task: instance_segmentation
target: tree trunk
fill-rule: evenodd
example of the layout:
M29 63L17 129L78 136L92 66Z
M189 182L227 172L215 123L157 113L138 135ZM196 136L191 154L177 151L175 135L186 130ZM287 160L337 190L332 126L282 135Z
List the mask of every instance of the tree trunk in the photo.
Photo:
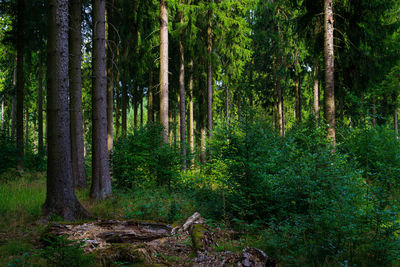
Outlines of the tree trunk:
M5 103L4 97L5 99L4 95L1 100L1 131L3 134L4 128L4 117L5 105L4 101Z
M133 91L132 105L134 110L134 128L137 129L138 123L138 87L139 86L135 85Z
M13 141L16 141L16 100L15 98L17 82L17 69L15 64L13 74L13 89L14 89L12 97L11 117L11 136ZM17 62L17 58L16 57L15 62Z
M190 149L190 153L193 154L194 152L195 145L194 134L194 113L193 94L193 60L192 58L189 64L190 68L189 88L189 135Z
M43 74L42 61L41 57L42 57L41 53L39 52L38 56L39 60L38 65L38 74L39 78L38 87L39 92L38 93L38 151L40 155L44 155L43 140Z
M23 170L24 168L24 139L23 141L24 133L23 115L24 113L24 75L23 71L24 41L24 0L18 0L17 3L18 7L17 14L17 112L16 116L17 126L17 137L18 159L18 169Z
M399 130L398 129L398 108L396 107L394 111L394 127L396 139L398 139Z
M72 171L72 176L74 180L74 186L81 188L86 188L87 186L86 180L83 138L83 126L82 103L82 75L81 70L82 60L81 43L82 45L81 28L81 18L82 0L71 0L70 3L70 16L69 45L70 53L69 72L70 86L69 90L70 96L71 118L71 149Z
M211 13L209 10L208 16L209 22L207 32L207 40L208 42L207 47L208 59L207 80L207 85L208 97L207 101L208 113L208 134L211 138L212 134L213 124L213 98L212 77L212 59L211 61L212 53L212 38L211 17Z
M86 188L87 186L85 170L84 155L83 121L82 108L82 85L81 62L82 58L81 51L81 14L82 4L81 0L71 0L70 3L70 24L69 37L70 59L69 65L70 81L70 103L71 125L71 146L72 174L75 186L81 188Z
M25 147L28 148L29 142L29 112L28 105L25 105L25 116L26 114L25 121Z
M164 127L163 138L164 142L168 143L169 124L168 121L168 59L168 11L167 6L165 0L160 0L160 117L161 123Z
M302 116L301 109L302 111L301 103L302 99L301 88L301 80L300 76L297 77L296 86L296 119L297 123L301 123L302 121Z
M149 72L149 83L148 100L148 121L149 123L153 123L154 121L154 108L153 104L154 100L153 91L153 71L152 68Z
M318 62L315 58L314 62L313 79L313 112L314 116L317 121L319 120L320 113L319 100L320 102L319 83L318 75L319 69Z
M186 156L186 113L185 90L185 68L184 51L183 38L183 34L181 33L179 42L180 58L180 73L179 77L180 91L180 136L182 159L182 171L186 171L187 167ZM180 20L183 25L184 21L183 14L181 14Z
M206 104L206 97L207 91L203 89L204 90L200 90L198 105L199 103L199 113L198 118L199 118L198 122L200 135L200 163L205 165L206 161L206 131L207 133L206 126L207 109Z
M279 129L280 136L282 136L282 138L285 134L285 125L284 112L284 108L283 95L282 90L280 77L278 77L276 86L277 88L278 111Z
M128 99L128 95L127 90L128 85L126 82L124 85L123 83L122 89L121 106L122 104L121 111L121 121L122 135L125 136L126 136L127 130L127 113Z
M250 62L250 68L249 73L250 71L249 78L249 89L248 87L249 93L249 103L250 107L253 107L253 71L254 59L251 59Z
M105 34L105 0L92 0L93 14L93 81L92 104L93 108L92 115L92 121L93 125L92 130L92 183L90 191L91 199L102 200L111 195L112 192L109 165L109 161L107 143L107 110L106 65Z
M325 30L324 44L325 66L325 92L324 96L325 104L325 118L328 125L327 136L330 140L332 145L334 146L336 142L335 121L335 108L334 85L334 32L333 5L333 0L324 0L325 16L325 20L324 24Z
M114 30L113 26L114 12L113 14L114 8L114 0L108 0L106 8L107 16L107 71L106 69L107 77L107 143L109 154L113 148L113 105L114 99L113 100L114 89L113 91L114 85L113 62L114 56L113 46L114 44Z
M143 127L144 116L143 111L143 93L140 98L140 115L141 113L140 118L140 127Z
M69 90L68 79L68 0L49 0L49 10L48 17L49 33L48 40L47 79L48 99L47 103L48 117L48 148L47 171L47 186L46 199L43 209L44 216L48 217L52 214L56 214L60 216L65 220L74 220L88 216L88 212L83 208L75 196L72 175L71 155L70 132L68 95Z

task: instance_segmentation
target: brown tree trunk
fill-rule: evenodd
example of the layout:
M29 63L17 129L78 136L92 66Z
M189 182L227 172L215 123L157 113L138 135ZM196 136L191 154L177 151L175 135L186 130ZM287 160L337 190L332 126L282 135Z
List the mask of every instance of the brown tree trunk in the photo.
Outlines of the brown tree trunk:
M208 59L207 80L207 87L208 95L207 93L208 99L207 98L208 115L208 134L211 138L212 134L213 124L213 98L212 77L212 59L211 61L212 53L212 35L211 20L211 13L210 10L208 16L209 22L207 32L207 38L208 42L207 47Z
M190 153L193 154L194 152L195 145L194 134L194 113L193 94L193 64L193 60L192 58L189 64L190 68L189 88L189 135L190 149Z
M121 106L121 121L122 135L125 136L126 136L127 128L127 113L128 99L128 95L127 90L128 84L126 83L122 85L122 89Z
M5 99L4 95L1 100L1 131L3 134L4 128L4 116L5 108L5 104L4 101L5 103L4 97Z
M200 133L200 163L205 164L206 162L206 138L207 134L206 125L206 114L207 110L206 103L206 97L207 91L203 89L199 93L199 102L198 100L199 106L199 117L198 122Z
M334 80L334 32L333 5L333 0L324 0L325 18L324 26L325 30L324 44L325 66L325 92L324 96L325 104L325 118L328 125L327 136L330 140L333 146L334 146L336 142L335 121L335 111Z
M70 105L71 127L71 150L72 170L72 174L75 186L81 188L86 188L87 186L85 169L84 156L83 120L82 107L82 85L81 62L82 58L81 51L81 14L82 4L81 0L70 0L70 22L69 39L70 59L69 63L70 93Z
M297 77L296 86L296 119L297 123L301 123L302 121L302 110L301 103L302 99L301 88L301 80L300 76Z
M41 57L42 57L41 53L39 52L38 56L39 60L38 65L38 72L39 80L38 85L39 89L38 96L38 151L40 155L43 155L44 151L43 144L43 74L42 61Z
M182 35L181 33L179 42L180 58L180 73L179 77L180 91L180 142L182 157L182 171L186 171L187 167L186 156L186 113L185 90L185 67L184 52L183 37L183 33ZM183 13L182 15L181 13L181 18L180 18L182 25L184 22Z
M24 168L24 126L23 122L24 106L24 75L23 71L24 41L24 0L18 0L17 3L18 8L17 13L17 110L16 114L17 128L17 136L18 160L18 169L23 170Z
M319 100L320 102L319 83L318 75L319 69L318 62L315 58L314 62L313 79L313 110L314 116L317 121L319 120L320 113Z
M148 121L149 123L153 123L154 121L154 108L153 104L154 100L153 89L153 71L152 68L149 72L149 83L148 100Z
M165 0L160 0L160 117L161 123L164 127L163 138L164 142L168 143L169 124L168 119L168 83L168 22L168 9Z
M25 120L25 147L28 148L29 142L29 112L28 105L25 105L25 117L26 115Z
M43 209L43 213L47 218L52 214L56 214L60 216L65 220L74 220L88 216L88 212L83 208L75 196L72 175L71 155L70 132L68 95L69 92L68 79L68 0L49 0L48 26L49 24L47 71L47 85L48 93L47 97L48 123L48 148L47 171L47 184L46 199Z
M140 115L141 113L140 118L140 127L143 127L144 118L143 109L144 111L143 106L143 93L140 98Z
M113 104L114 100L113 97L114 89L113 91L114 86L113 63L114 53L113 49L114 41L113 15L114 7L114 0L108 0L106 8L107 16L107 71L106 69L107 77L107 141L108 151L111 152L113 148Z
M107 144L107 110L106 65L105 34L105 0L92 0L93 14L93 72L93 81L92 104L93 109L92 114L92 121L93 125L92 130L92 182L90 192L90 198L98 200L102 200L111 195L112 193L109 165L109 158Z

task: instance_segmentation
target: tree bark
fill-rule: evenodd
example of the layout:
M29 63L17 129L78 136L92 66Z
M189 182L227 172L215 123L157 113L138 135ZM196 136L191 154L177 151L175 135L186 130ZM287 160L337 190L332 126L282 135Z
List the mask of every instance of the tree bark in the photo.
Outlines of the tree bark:
M186 171L187 167L186 156L186 118L185 85L185 65L184 50L183 39L183 35L181 32L180 37L179 43L180 57L180 73L179 77L180 91L180 136L182 159L182 171ZM180 14L180 20L183 25L184 21L183 14Z
M301 88L301 80L300 76L297 77L296 86L296 119L297 123L301 123L302 121L302 110L301 103L302 99Z
M144 111L143 106L143 93L140 98L140 127L143 127L144 118L143 109Z
M281 81L280 77L277 77L276 88L277 88L278 112L279 130L280 136L282 136L282 138L285 134L285 126L284 109L283 94L282 92Z
M24 168L24 139L23 141L24 133L23 115L24 113L24 75L23 71L24 43L24 0L18 0L17 3L18 10L17 11L17 112L16 116L17 126L17 137L18 159L18 169L23 170Z
M39 92L38 93L38 151L40 155L44 155L43 138L43 77L42 58L41 60L42 55L39 51L38 57L39 59L38 66L38 77L39 75L38 88Z
M26 114L25 121L25 147L28 147L29 143L29 112L28 105L25 105L25 116Z
M47 103L48 117L48 149L47 172L47 186L46 199L43 209L44 215L48 217L52 214L56 214L60 216L65 220L74 220L88 216L88 212L83 208L75 196L72 176L71 153L69 112L68 95L69 91L68 84L68 0L49 0L49 9L48 17L49 33L48 40L47 79L48 99Z
M127 94L128 84L126 83L122 85L122 89L121 106L121 121L122 135L125 136L126 136L127 130L127 115L128 97L128 92Z
M108 0L106 9L107 15L107 71L106 69L107 75L107 143L109 154L113 148L113 107L114 99L113 100L114 89L113 91L114 85L113 62L114 54L113 48L114 42L114 31L113 27L114 11L113 13L114 7L114 0Z
M70 0L70 22L69 39L70 59L69 63L70 83L70 103L71 125L71 149L72 173L75 187L86 188L87 186L85 169L84 156L83 120L82 107L82 84L81 63L82 59L81 50L81 18L82 0Z
M153 71L152 68L149 72L149 83L148 100L148 121L149 123L153 123L154 121L154 108L153 104L154 100L153 89Z
M5 103L4 97L5 99L4 95L1 100L1 131L3 134L4 128L4 117L5 105L4 101Z
M138 123L138 87L136 84L133 89L133 93L132 104L134 112L134 128L137 129Z
M193 154L194 152L195 145L194 134L194 113L193 94L193 67L194 63L192 58L189 64L190 68L189 88L189 131L190 153Z
M313 79L313 110L314 116L317 121L319 120L320 113L319 100L320 102L319 83L318 75L319 71L318 60L315 59L314 62Z
M325 67L325 92L324 96L325 104L325 119L328 124L327 137L330 141L333 146L334 146L336 142L335 121L335 114L334 73L334 33L333 4L333 0L324 0L325 17L324 26L325 30L324 45Z
M107 143L107 110L106 65L105 34L105 0L92 0L93 12L93 81L92 104L93 108L92 115L92 121L93 125L92 130L92 182L90 192L91 199L102 200L111 195L112 192L109 165L109 161Z
M161 123L164 127L163 138L164 142L168 143L169 124L168 119L168 84L168 12L167 5L165 0L160 0L160 117Z
M208 134L211 138L212 134L213 124L213 98L212 77L212 58L211 60L212 54L212 38L211 17L211 13L209 10L208 17L209 21L208 25L207 34L207 43L208 41L207 47L208 59L207 80L207 85L208 97L207 101L208 111Z

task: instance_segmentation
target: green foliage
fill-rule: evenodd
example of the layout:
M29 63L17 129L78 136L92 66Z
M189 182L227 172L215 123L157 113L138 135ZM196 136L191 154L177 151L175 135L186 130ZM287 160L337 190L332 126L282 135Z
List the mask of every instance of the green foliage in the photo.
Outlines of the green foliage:
M300 127L289 132L285 138L279 137L261 121L252 118L223 125L215 130L212 142L213 160L210 164L210 179L214 180L219 192L223 191L227 216L240 224L266 226L264 246L269 255L288 264L319 266L323 264L338 265L346 261L353 264L373 263L377 266L384 266L394 262L398 249L396 216L394 210L384 209L385 203L365 181L355 162L347 156L338 152L332 152L325 140L323 128L315 130L311 127ZM377 165L374 170L386 164L392 172L398 169L390 167L388 160L392 155L387 158L377 155L383 159L376 158ZM383 136L377 135L375 140L383 140ZM375 204L379 199L380 205Z
M0 152L1 150L0 157L0 174L4 173L6 171L10 168L17 166L18 157L18 153L17 148L14 142L4 134L0 133Z
M163 143L162 138L162 132L163 128L158 124L149 124L142 128L135 130L133 134L119 140L115 145L113 156L113 172L116 180L115 183L119 188L136 188L144 187L156 184L169 186L178 173L179 159L178 152L172 147Z
M63 236L53 236L44 240L49 243L40 253L41 257L45 258L50 266L71 267L82 267L91 266L94 259L94 255L84 254L82 247L84 243L69 240L66 236L62 235Z

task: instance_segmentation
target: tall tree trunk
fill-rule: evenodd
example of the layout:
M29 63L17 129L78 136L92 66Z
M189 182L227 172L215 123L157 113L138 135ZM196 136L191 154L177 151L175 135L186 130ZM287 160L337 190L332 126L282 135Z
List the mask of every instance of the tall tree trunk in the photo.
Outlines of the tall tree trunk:
M17 115L17 137L18 159L18 169L23 170L24 168L24 139L23 141L24 133L23 115L24 113L24 75L23 71L24 41L24 0L18 0L17 3L18 7L17 14Z
M320 100L320 95L319 90L320 92L319 85L319 80L318 76L319 70L318 61L316 58L314 61L313 80L313 112L314 116L317 121L319 120L320 112L319 102Z
M296 119L297 123L301 123L302 121L302 110L301 103L302 99L301 86L301 80L300 76L297 77L296 86Z
M25 147L28 148L29 142L29 112L28 105L25 105L25 116L26 114L25 121Z
M179 77L180 91L180 136L182 159L182 171L186 171L187 167L186 156L186 113L185 90L185 66L184 51L183 38L183 34L181 33L179 42L180 58L180 73ZM183 13L182 15L181 13L181 18L180 18L182 25L184 22Z
M128 98L128 92L127 94L128 85L127 83L123 83L122 87L121 108L121 121L122 135L125 136L126 136L127 128L127 116Z
M52 214L56 214L60 216L65 220L75 220L79 218L85 217L89 214L81 205L75 196L72 176L71 153L69 112L68 95L69 91L68 66L68 0L49 0L48 26L49 24L47 71L47 86L48 92L47 96L48 124L48 148L47 171L47 184L46 199L43 209L44 215L48 217Z
M193 60L192 58L189 64L190 69L189 88L189 135L190 149L190 153L193 154L194 152L195 145L194 134L194 113L193 94L193 64Z
M120 126L121 108L121 98L119 94L119 86L116 87L117 92L116 97L116 118L115 122L116 132L116 137L118 138L120 135Z
M149 72L149 83L148 100L148 121L149 123L153 123L154 121L154 109L153 102L154 104L153 86L153 71L152 68Z
M82 58L81 51L81 18L82 0L70 0L70 24L69 37L70 59L69 65L70 81L70 103L71 125L71 146L72 174L75 186L81 188L87 188L84 158L84 148L83 125L82 102L82 85L81 62Z
M276 85L277 89L278 111L279 129L280 136L282 136L282 138L285 134L285 126L284 109L283 94L281 85L281 81L280 77L277 77L277 83Z
M112 193L107 142L107 110L106 65L105 34L105 0L92 0L93 14L93 72L93 81L92 104L93 107L92 116L93 125L92 130L92 181L90 192L91 199L102 200L111 195Z
M143 127L144 116L143 111L144 111L143 106L143 93L140 98L140 115L141 113L140 118L140 127Z
M208 42L207 47L208 59L207 80L207 89L208 93L207 95L208 97L207 101L208 113L208 134L211 138L212 134L213 124L213 98L212 77L212 58L211 60L212 54L212 38L211 17L211 11L209 11L208 16L209 24L208 22L207 36L207 40Z
M12 98L11 117L11 136L13 141L16 141L16 99L17 81L17 70L16 65L15 63L13 74L13 91ZM17 58L16 57L15 62L17 62Z
M164 142L168 143L169 124L168 121L168 59L168 9L165 0L160 0L160 117L161 123L164 127L163 138Z
M107 0L106 13L107 11L107 71L106 69L107 77L107 143L109 154L113 148L113 105L114 101L113 97L114 91L114 84L113 63L114 53L113 49L114 41L114 30L113 26L114 12L113 14L114 8L114 0Z
M134 128L137 129L138 123L138 87L139 86L135 85L133 91L132 105L134 110Z
M4 95L1 100L1 131L3 134L4 128L4 117L5 105L5 101L4 97L5 99Z
M207 96L207 90L202 89L199 93L199 98L198 102L199 108L198 122L200 135L200 163L205 165L206 161L206 140L207 132L206 127L207 121L206 123L207 111L207 104L206 100ZM202 78L201 81L203 82ZM199 83L202 84L204 83Z
M333 146L334 146L336 142L335 121L335 111L334 80L334 33L333 4L333 0L324 0L325 18L324 26L325 28L324 44L325 66L325 92L324 96L325 104L325 118L328 125L327 136L330 140Z
M40 51L38 55L39 60L38 65L38 74L39 78L38 87L39 92L38 93L38 151L40 155L43 155L44 151L43 144L43 77L42 58L41 60L42 55Z

